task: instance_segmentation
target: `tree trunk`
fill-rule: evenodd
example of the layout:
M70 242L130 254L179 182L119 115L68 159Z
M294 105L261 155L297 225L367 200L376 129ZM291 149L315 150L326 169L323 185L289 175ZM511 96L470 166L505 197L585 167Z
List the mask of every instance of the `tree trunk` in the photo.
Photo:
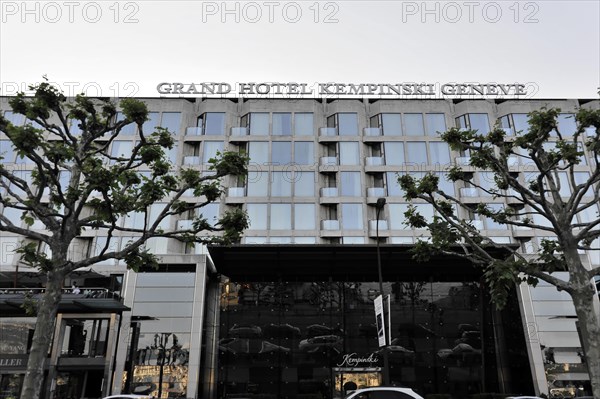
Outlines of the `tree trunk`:
M41 396L42 385L44 380L44 365L47 358L53 335L58 305L62 294L61 290L64 276L49 271L47 284L45 291L40 300L37 307L37 316L36 327L28 360L27 369L24 379L22 392L20 398L23 399L39 399Z
M587 365L593 392L594 398L600 398L600 316L597 309L594 307L595 295L595 291L590 283L590 289L583 292L576 292L572 294L572 297L579 323L579 329L582 341L582 345L585 352Z

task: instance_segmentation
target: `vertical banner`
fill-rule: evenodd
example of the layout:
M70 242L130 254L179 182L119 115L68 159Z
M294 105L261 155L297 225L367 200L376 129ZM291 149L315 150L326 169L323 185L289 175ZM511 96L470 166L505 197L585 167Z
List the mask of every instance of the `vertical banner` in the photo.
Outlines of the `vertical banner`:
M385 322L384 307L382 295L380 295L375 298L374 303L374 307L376 319L377 332L378 336L379 347L383 347L386 346Z

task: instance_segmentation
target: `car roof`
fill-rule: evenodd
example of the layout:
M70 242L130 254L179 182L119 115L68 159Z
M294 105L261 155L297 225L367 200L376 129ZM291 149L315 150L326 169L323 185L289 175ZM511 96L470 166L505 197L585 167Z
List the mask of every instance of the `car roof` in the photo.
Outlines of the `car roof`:
M409 393L417 398L422 398L421 396L412 390L413 389L408 387L386 386L380 386L378 387L371 387L358 389L350 393L348 396L365 392L384 390L392 390L407 393Z

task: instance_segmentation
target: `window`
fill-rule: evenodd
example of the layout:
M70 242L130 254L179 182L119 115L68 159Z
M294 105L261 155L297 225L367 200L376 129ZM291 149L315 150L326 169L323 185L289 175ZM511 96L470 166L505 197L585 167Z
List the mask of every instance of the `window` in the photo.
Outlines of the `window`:
M395 114L385 113L381 114L381 118L383 130L383 135L388 136L398 136L402 135L401 116L400 114Z
M451 195L455 195L454 183L448 179L448 178L444 172L434 172L433 174L437 175L438 179L438 188L445 193Z
M269 113L250 113L249 115L250 135L269 135Z
M437 136L442 133L443 133L447 130L445 120L445 115L440 113L432 113L426 114L427 134L429 136Z
M204 114L203 126L205 135L225 135L225 113L214 113L210 112ZM202 127L199 120L199 124L198 126Z
M489 133L490 129L489 120L487 114L469 114L468 117L469 117L470 129L475 130L480 134L485 134Z
M315 221L316 217L315 204L295 204L294 209L294 230L314 230L316 227L316 223Z
M387 192L389 196L404 196L404 192L401 188L399 183L398 182L398 174L395 172L386 172L387 188Z
M359 156L359 146L357 142L339 142L339 157L340 165L359 165L360 161Z
M337 126L339 135L350 136L354 136L358 135L358 121L356 113L337 113Z
M270 230L291 230L291 204L271 204L270 217Z
M124 227L127 228L139 229L143 229L145 220L144 218L145 214L142 212L132 212L128 214L125 217Z
M203 164L208 164L208 163L211 158L215 158L217 156L217 152L222 152L224 147L224 143L221 141L205 141L203 145L204 145L203 160Z
M249 173L248 177L247 192L247 196L267 196L268 190L268 172L264 171L256 171L258 172Z
M444 142L429 142L430 158L430 163L442 166L448 165L451 163L450 158L450 152L448 144Z
M341 196L354 196L359 197L362 195L361 174L360 172L340 172L341 186Z
M285 172L272 172L271 191L271 196L278 197L291 197L292 193L291 173Z
M249 221L249 225L248 230L267 230L267 204L247 204L247 210Z
M313 165L315 161L314 158L314 142L294 142L294 160L295 164L302 165Z
M153 133L158 125L158 121L159 119L160 113L156 112L149 112L148 115L148 120L144 122L142 128L145 135L148 135Z
M427 152L425 142L406 142L407 150L407 162L419 165L427 164Z
M296 136L314 136L313 123L313 113L294 113L295 123L295 127L294 132Z
M196 210L197 215L202 217L202 218L206 219L210 226L214 227L218 221L219 217L219 203L210 203Z
M272 142L272 150L271 152L272 158L271 162L276 166L278 165L282 166L291 164L292 162L291 146L291 142L285 141L279 141L275 142Z
M491 218L486 217L484 218L486 226L486 229L491 230L506 230L508 226L505 224L498 223L492 220ZM504 210L504 206L501 204L487 204L488 208L495 212Z
M123 127L120 132L121 135L132 135L136 134L137 130L137 125L132 122ZM76 119L71 119L71 125L70 129L73 134L81 134L81 130L79 127L80 121ZM121 122L121 121L125 120L125 115L121 112L117 112L117 122Z
M346 230L359 229L363 229L363 219L362 204L345 204L341 204L342 225L342 229Z
M111 157L116 158L124 158L128 159L131 158L133 147L133 142L130 140L115 140L112 144L111 153ZM112 164L118 161L110 159Z
M406 136L420 136L424 135L424 131L423 114L418 114L409 113L404 115L405 131Z
M15 126L20 126L24 125L25 121L25 116L20 114L15 113L12 111L7 111L4 113L4 117Z
M399 142L385 142L384 144L386 165L402 165L405 163L404 154L404 144Z
M390 228L394 230L399 230L408 229L405 223L405 218L404 214L408 209L408 204L389 204L388 206L389 222Z
M577 131L577 127L574 114L566 113L560 113L557 118L557 122L559 131L563 137L567 136L571 136Z
M267 165L269 162L269 142L250 142L248 151L251 163L254 163L260 165Z
M315 173L307 171L294 171L294 196L299 197L314 197L315 193Z
M290 136L292 133L292 117L291 113L273 113L272 118L272 124L273 122L272 131L272 135L277 135Z
M2 158L1 162L4 163L14 163L16 155L16 151L14 149L11 141L9 140L0 140L0 157Z
M181 119L181 113L177 112L163 112L162 115L161 125L160 126L166 129L174 135L178 135L180 131Z

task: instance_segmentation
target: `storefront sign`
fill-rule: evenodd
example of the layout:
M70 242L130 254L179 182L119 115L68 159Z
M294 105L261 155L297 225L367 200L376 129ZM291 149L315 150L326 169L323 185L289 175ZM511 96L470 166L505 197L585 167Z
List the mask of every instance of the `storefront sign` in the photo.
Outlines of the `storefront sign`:
M371 353L368 357L360 356L356 353L352 353L350 354L344 354L341 362L336 365L339 367L368 367L373 366L379 362L379 358L375 354Z
M483 83L416 83L412 82L394 83L315 83L311 84L303 83L254 82L233 84L222 82L201 82L197 83L167 82L162 82L157 85L156 90L160 95L193 96L207 96L273 98L312 98L316 97L329 98L356 97L407 98L411 97L420 98L461 97L465 96L478 97L512 97L527 96L530 84L514 83L499 83L495 82Z
M22 368L26 367L27 363L27 355L0 355L0 367L18 368Z

